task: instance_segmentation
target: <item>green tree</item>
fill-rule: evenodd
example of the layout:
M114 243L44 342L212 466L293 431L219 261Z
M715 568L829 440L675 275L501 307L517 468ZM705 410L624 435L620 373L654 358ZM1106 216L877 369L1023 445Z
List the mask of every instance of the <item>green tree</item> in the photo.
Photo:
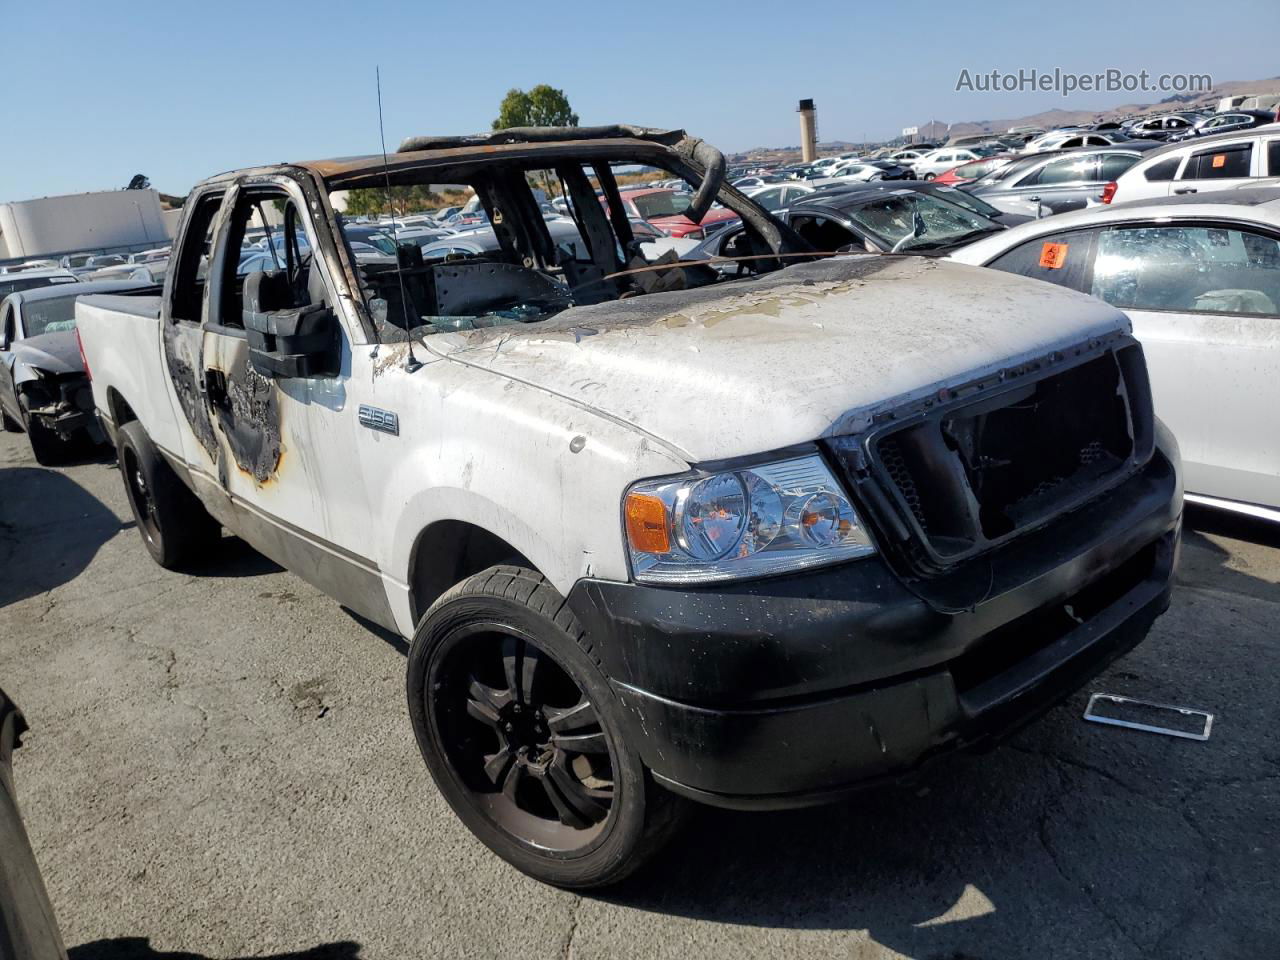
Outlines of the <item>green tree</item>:
M425 185L393 186L389 192L383 187L350 190L347 201L346 214L352 216L390 214L404 215L430 210L442 206L443 198Z
M494 130L512 127L545 126L577 126L580 118L572 110L564 91L540 83L526 92L515 87L509 90L500 105L499 115L492 125Z

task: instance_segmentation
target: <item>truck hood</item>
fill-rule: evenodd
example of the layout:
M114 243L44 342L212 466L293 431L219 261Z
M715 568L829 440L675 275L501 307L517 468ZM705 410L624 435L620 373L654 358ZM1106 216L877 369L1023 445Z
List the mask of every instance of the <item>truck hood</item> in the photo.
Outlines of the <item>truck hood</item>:
M61 374L83 372L83 366L74 331L66 331L43 334L18 341L14 344L14 353L16 364L36 368L52 374Z
M1123 314L1098 300L1053 285L1005 273L918 257L868 256L799 264L759 278L574 308L544 322L428 336L423 341L435 354L541 388L640 430L694 464L752 454L864 429L878 411L931 394L942 388L1130 326Z

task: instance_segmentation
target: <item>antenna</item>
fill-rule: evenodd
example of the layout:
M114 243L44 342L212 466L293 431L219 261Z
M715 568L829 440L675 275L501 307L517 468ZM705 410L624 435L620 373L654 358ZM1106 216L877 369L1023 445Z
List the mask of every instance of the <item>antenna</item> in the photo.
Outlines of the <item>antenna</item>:
M396 272L401 300L400 310L407 321L409 302L406 294L400 257L400 247L398 239L398 223L392 197L392 192L385 141L380 80L380 66L375 66L379 127L385 182L387 205L391 211L393 240L395 248ZM412 332L406 327L407 342L408 346L405 363L405 370L411 374L421 367L422 363L416 360L413 353Z

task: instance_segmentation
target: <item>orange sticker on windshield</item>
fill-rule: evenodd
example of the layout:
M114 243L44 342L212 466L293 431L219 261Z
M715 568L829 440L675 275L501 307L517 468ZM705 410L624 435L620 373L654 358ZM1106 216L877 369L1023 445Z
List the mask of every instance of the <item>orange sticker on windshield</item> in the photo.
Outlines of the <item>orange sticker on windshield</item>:
M1048 269L1059 269L1064 267L1069 244L1064 243L1044 242L1039 262L1039 266Z
M1212 159L1212 168L1221 168L1225 166L1226 162L1226 154L1221 154L1219 155L1214 155Z

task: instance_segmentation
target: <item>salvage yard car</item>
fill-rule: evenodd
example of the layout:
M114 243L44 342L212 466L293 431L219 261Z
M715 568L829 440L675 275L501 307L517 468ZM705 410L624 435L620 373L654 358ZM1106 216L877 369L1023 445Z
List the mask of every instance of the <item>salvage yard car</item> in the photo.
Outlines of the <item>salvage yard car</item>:
M1060 153L1046 153L1027 155L996 169L983 179L964 183L960 188L1007 212L1040 217L1101 204L1107 183L1115 180L1159 146L1151 141L1134 141L1113 147L1077 149Z
M1142 353L1121 313L1098 300L1019 277L917 257L827 257L724 181L724 156L685 132L617 126L499 130L473 137L411 138L394 154L254 168L205 180L188 197L163 295L83 297L76 314L99 414L116 443L124 486L146 549L165 567L205 554L224 526L365 618L411 639L407 673L408 710L423 758L442 794L478 838L520 869L554 884L584 888L618 881L663 846L693 800L730 808L777 808L829 800L872 782L912 774L934 755L987 743L1047 708L1140 641L1167 604L1182 518L1178 451L1152 411ZM427 261L415 245L390 265L357 264L330 205L335 191L438 185L476 189L500 248ZM644 261L613 170L658 167L692 187L682 215L697 224L716 201L742 219L741 276L729 279L702 264ZM282 211L285 268L236 276L243 228L269 205ZM572 254L552 240L529 183L563 182L583 244Z
M1181 445L1189 500L1246 514L1280 521L1280 436L1271 423L1280 404L1280 191L1249 189L1149 200L1092 209L1018 227L953 253L952 259L1045 280L1090 294L1126 311L1146 354L1157 408Z
M1263 178L1280 176L1280 124L1271 124L1250 130L1218 134L1167 144L1149 154L1110 183L1103 195L1104 202L1125 202L1163 196L1214 192L1246 186Z
M22 746L22 738L28 729L24 715L0 688L0 854L0 940L0 955L9 960L65 960L66 954L52 906L19 809L12 769L12 753Z
M728 223L736 221L737 217L730 209L711 209L696 223L683 213L691 201L691 196L686 192L662 188L619 190L621 202L630 217L642 219L658 227L670 236L678 238L690 237L699 239ZM602 203L608 203L607 198L602 198Z
M75 300L81 293L123 293L143 288L142 284L114 281L52 285L13 293L0 302L0 421L7 432L26 431L35 458L39 464L56 464L85 441L97 444L105 439L94 415L92 399L74 332Z
M787 223L818 250L831 251L850 249L873 252L922 254L940 256L988 234L1005 230L1005 225L979 212L969 197L954 189L933 189L931 184L921 183L920 189L898 185L863 184L846 189L827 189L799 199L786 211ZM955 195L962 197L964 202L950 198Z

